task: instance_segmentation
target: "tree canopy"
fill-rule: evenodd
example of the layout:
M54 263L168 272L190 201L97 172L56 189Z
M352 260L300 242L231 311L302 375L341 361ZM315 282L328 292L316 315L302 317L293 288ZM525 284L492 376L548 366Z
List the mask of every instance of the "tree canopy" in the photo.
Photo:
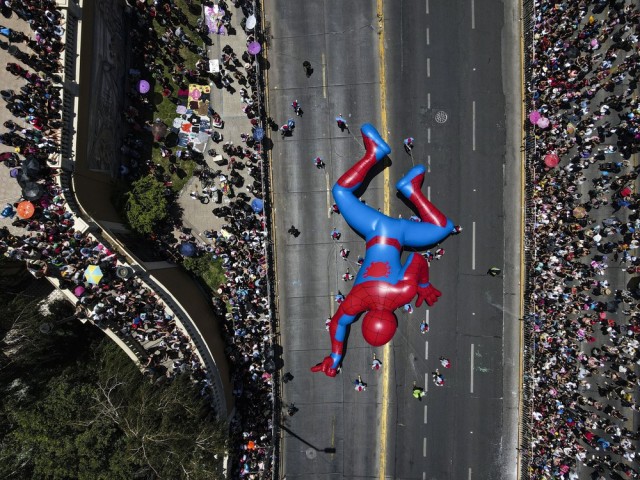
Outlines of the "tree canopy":
M47 314L40 312L37 299L15 295L0 294L0 311L5 329L0 350L0 479L36 478L43 479L210 479L223 478L222 465L227 439L226 427L214 419L213 413L187 375L180 375L170 382L160 385L143 376L123 352L96 328L73 319L64 303L52 306ZM38 328L44 322L54 325L50 334L42 334Z
M165 194L165 188L163 184L151 176L144 176L132 183L132 190L126 193L126 201L125 208L127 220L134 231L143 235L152 233L157 225L165 220L168 216L168 203Z

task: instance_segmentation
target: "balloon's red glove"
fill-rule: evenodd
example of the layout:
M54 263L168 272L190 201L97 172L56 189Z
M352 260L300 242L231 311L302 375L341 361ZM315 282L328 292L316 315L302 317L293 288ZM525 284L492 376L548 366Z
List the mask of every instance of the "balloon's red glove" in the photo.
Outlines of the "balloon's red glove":
M331 356L326 356L321 363L319 363L310 369L313 372L322 372L326 375L330 377L336 377L338 370L335 368L333 368L334 360Z
M441 296L441 292L428 283L426 286L422 286L418 285L417 292L418 297L416 301L416 307L420 307L424 300L430 307L439 299L437 298Z

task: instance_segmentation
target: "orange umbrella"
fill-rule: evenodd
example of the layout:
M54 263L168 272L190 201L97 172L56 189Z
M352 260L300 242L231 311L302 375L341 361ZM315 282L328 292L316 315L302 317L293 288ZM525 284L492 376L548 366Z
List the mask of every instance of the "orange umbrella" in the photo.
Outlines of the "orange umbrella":
M247 445L247 448L250 450L252 450L256 448L255 442L253 441L249 441Z
M585 208L582 206L578 206L573 209L573 216L578 219L581 219L587 216L587 212Z
M29 201L23 201L18 204L16 211L18 216L23 219L27 219L32 217L35 211L34 204Z

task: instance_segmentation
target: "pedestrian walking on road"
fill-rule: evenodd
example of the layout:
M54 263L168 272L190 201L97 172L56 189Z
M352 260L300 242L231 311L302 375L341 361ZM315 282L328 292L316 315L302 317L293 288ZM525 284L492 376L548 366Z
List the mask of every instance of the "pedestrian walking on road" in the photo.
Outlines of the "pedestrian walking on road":
M450 361L446 358L442 356L439 359L439 360L441 364L444 368L450 368L451 366L451 365Z
M417 386L417 384L414 380L412 388L412 393L413 397L417 399L419 402L426 394L426 393L423 388Z
M382 367L382 363L378 360L375 353L373 355L372 365L371 366L372 370L374 370L378 371Z
M317 157L314 159L314 163L317 169L323 169L325 168L325 164L321 158L322 157Z
M299 409L294 405L296 404L292 403L288 406L287 412L289 416L293 416Z
M313 69L311 63L308 61L304 61L303 64L302 64L305 71L305 73L308 79L312 74L313 72Z
M288 119L286 124L282 125L280 128L281 133L283 137L291 136L295 127L295 121L291 118L289 119Z
M341 113L336 117L336 121L338 126L343 133L345 130L346 129L349 133L349 128Z
M491 267L487 272L487 274L493 277L500 275L501 271L501 269L497 267Z
M302 116L303 112L297 99L293 101L291 105L294 111L297 116Z
M288 233L295 237L296 239L300 234L300 232L295 226L291 225L292 226L288 229Z
M363 382L363 381L360 375L359 374L357 378L354 382L355 390L359 392L366 390L367 384Z
M429 332L429 324L426 319L422 321L420 325L420 330L421 334L425 334Z
M445 382L443 375L439 372L439 369L436 369L435 372L432 372L432 378L436 386L444 386Z
M414 147L414 138L412 137L408 137L404 139L404 145L405 151L409 154L411 154L412 150Z

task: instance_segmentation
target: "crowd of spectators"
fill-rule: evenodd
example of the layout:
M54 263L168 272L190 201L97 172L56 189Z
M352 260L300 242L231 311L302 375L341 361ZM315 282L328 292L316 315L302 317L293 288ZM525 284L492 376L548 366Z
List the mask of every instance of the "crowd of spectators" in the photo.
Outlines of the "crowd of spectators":
M239 462L235 467L241 477L260 478L270 469L273 438L273 375L276 369L273 356L267 285L267 268L265 256L265 231L262 217L237 204L223 216L226 223L219 232L207 232L213 243L206 247L214 259L221 259L227 281L220 285L218 291L220 298L217 305L221 314L225 304L230 311L225 314L225 334L227 346L227 353L232 369L233 390L239 415L232 425L232 433L235 438L234 444L240 446Z
M226 280L218 289L213 305L222 319L236 402L236 415L232 422L231 477L258 478L269 474L272 464L273 375L275 368L271 346L271 330L266 282L265 231L263 212L254 212L249 202L254 197L261 199L263 195L261 143L250 133L242 133L240 145L226 139L219 153L214 147L206 155L214 157L225 170L211 168L212 159L193 150L189 143L185 149L161 144L162 154L172 162L188 158L199 164L195 173L203 187L201 192L192 191L191 196L208 205L213 198L218 205L212 211L212 223L222 227L198 233L184 228L175 229L175 235L159 235L158 239L173 250L174 258L180 258L185 242L197 246L196 254L221 263ZM254 57L246 51L237 54L229 44L223 46L218 71L209 71L209 60L205 45L210 43L206 22L202 16L195 25L189 25L177 7L161 1L152 3L138 0L130 3L135 26L129 33L133 57L143 61L134 65L141 78L152 78L164 88L163 95L176 104L180 103L177 92L186 90L191 82L209 84L236 98L243 106L242 110L247 117L247 131L259 126L259 118L264 112L258 90L257 68ZM132 88L128 94L125 118L131 127L127 151L135 145L136 137L145 135L145 122L152 109L147 96ZM220 19L229 34L246 35L246 46L257 39L253 28L246 28L248 18L255 13L251 1L234 1L233 6L241 13L242 19L235 18L227 2L217 1L218 12L224 12ZM141 175L154 175L163 181L169 179L147 162L141 162L133 155L127 161L125 171ZM198 53L199 59L195 66L187 65L180 53L183 47ZM212 125L224 128L224 121L213 108L208 110ZM172 66L170 79L160 64ZM203 2L202 7L213 7L213 2ZM171 84L178 85L178 91L172 91Z
M24 229L24 235L12 235L6 227L1 230L0 249L10 258L27 261L28 268L37 278L46 275L56 279L61 289L71 291L77 298L77 317L91 319L98 327L109 327L123 337L133 337L143 348L142 360L146 372L158 383L172 378L178 373L187 372L202 386L202 395L209 395L209 380L189 338L176 324L174 315L152 290L139 279L129 274L118 276L117 271L122 264L114 253L92 235L75 229L75 216L65 204L64 191L58 180L55 154L59 152L58 130L61 125L61 102L57 74L61 72L60 53L64 47L61 42L64 26L63 16L52 1L33 0L10 7L16 15L28 22L33 31L30 35L20 32L11 32L11 44L25 42L34 53L30 54L14 48L10 53L28 57L35 73L16 63L9 63L7 69L27 81L18 94L11 90L3 90L3 97L15 119L4 122L8 131L0 136L2 144L15 146L15 153L3 158L13 166L22 189L22 197L13 204L7 216L13 219L12 226ZM26 199L36 207L30 218L20 218L13 209ZM98 282L89 282L85 276L87 266L99 266L103 276Z
M76 229L76 218L65 203L65 190L60 186L55 158L60 151L58 130L62 126L60 87L60 54L63 49L64 19L52 0L32 0L5 7L4 13L17 15L28 22L33 32L9 32L13 44L25 43L34 54L13 48L11 52L23 65L11 62L6 69L27 81L21 92L3 91L2 97L16 118L5 124L9 132L0 135L2 143L16 147L16 153L1 157L21 175L26 172L25 162L29 159L30 177L20 176L23 196L4 212L14 226L24 228L24 235L11 234L6 227L0 230L0 251L11 258L25 260L34 275L54 277L61 288L73 292L77 299L77 316L90 320L100 327L109 327L122 337L136 340L144 349L143 364L146 372L157 382L169 381L175 374L186 372L201 385L203 396L208 394L208 380L188 336L176 324L172 311L135 275L119 275L119 257L92 235ZM221 262L227 280L219 286L214 306L224 320L224 330L232 373L237 414L232 423L232 476L251 478L267 475L271 468L274 364L266 283L265 228L262 211L255 212L248 203L250 196L238 191L236 195L225 193L225 204L213 210L223 228L203 232L204 238L164 238L175 248L187 239L198 246L198 254ZM257 126L262 107L257 91L257 70L248 52L244 52L241 63L230 45L223 48L222 71L211 74L207 71L208 61L203 43L209 44L205 21L189 26L202 42L187 32L188 19L173 2L130 2L132 25L129 35L132 52L141 62L136 68L167 88L170 82L159 67L159 61L173 66L171 81L184 90L191 81L210 80L219 88L235 95L234 81L243 86L237 94L249 121L249 128ZM223 147L228 167L226 174L216 172L259 199L262 194L260 144L249 134L242 134L243 146L227 142ZM149 125L145 119L153 110L147 97L132 88L124 115L130 127L123 150L124 160L120 174L155 175L153 164L142 159L137 151ZM25 199L34 203L35 211L28 220L17 217L15 208ZM184 64L180 48L189 48L202 59L194 68ZM83 272L91 265L100 267L103 277L96 283L88 282ZM253 11L252 2L237 1L233 4L244 13L243 28ZM180 153L203 163L204 157L193 154L190 146ZM231 14L227 13L223 20L232 32ZM247 45L255 39L253 32L247 31ZM164 27L164 35L157 35L156 23ZM215 123L217 114L209 110ZM229 11L222 1L218 6ZM176 97L170 90L166 96Z
M569 1L534 0L532 78L529 87L528 121L534 123L535 151L529 153L528 164L534 180L529 199L533 208L534 254L529 269L532 284L531 310L525 320L533 325L532 371L525 381L533 381L533 402L530 408L531 443L522 446L530 454L529 477L535 479L575 479L589 473L593 479L640 478L636 454L639 437L637 425L640 348L640 288L623 273L640 273L640 195L636 189L640 168L632 162L640 147L640 100L638 96L640 13L637 2L626 0L591 0Z

